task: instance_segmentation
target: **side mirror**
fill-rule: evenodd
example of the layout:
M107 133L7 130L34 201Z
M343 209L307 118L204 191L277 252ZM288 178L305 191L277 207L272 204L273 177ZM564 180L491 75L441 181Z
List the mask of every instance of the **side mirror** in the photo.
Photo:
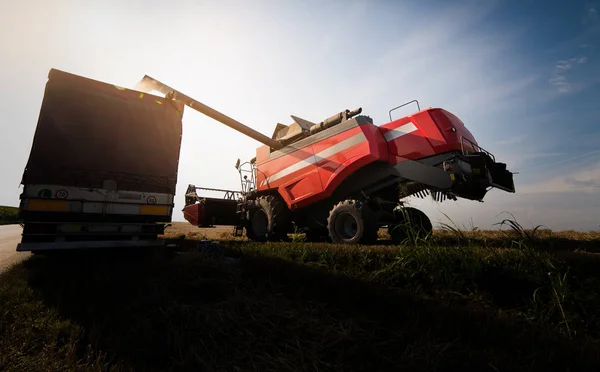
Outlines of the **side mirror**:
M239 170L240 164L240 160L239 157L236 163L235 168Z

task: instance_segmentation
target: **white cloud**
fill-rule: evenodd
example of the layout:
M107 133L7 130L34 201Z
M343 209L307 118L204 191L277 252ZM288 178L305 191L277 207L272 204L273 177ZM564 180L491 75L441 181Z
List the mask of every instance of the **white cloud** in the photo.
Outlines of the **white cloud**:
M450 14L443 12L428 15L428 28L410 27L410 22L404 23L406 31L399 34L385 53L370 56L372 63L370 68L360 74L355 89L367 97L374 97L370 101L377 110L377 119L383 120L387 118L387 108L418 98L422 106L441 106L457 114L476 134L485 132L485 125L490 125L490 115L519 107L525 97L531 106L545 99L541 94L527 94L538 81L538 72L520 70L521 62L511 49L519 32L503 30L501 34L470 32L475 27L479 27L476 22L491 12L494 8L479 8L479 12L470 13L469 9L460 7ZM512 57L509 63L503 60Z
M582 20L582 24L586 26L591 26L597 24L598 18L599 20L598 13L598 9L596 4L592 3L591 4L587 4L587 5L583 13L581 18Z
M557 88L558 92L563 93L568 93L572 91L572 85L568 80L566 76L566 71L571 70L576 60L574 57L568 60L558 61L552 74L549 80L549 83Z
M501 157L496 156L498 160L507 164L512 171L519 172L535 167L535 165L531 165L533 161L538 165L548 159L558 159L563 160L566 153L562 152L551 152L541 151L529 148L527 144L519 145L515 143L508 148L509 149L514 151L502 151Z
M450 223L444 214L460 227L469 228L471 220L479 229L494 229L499 228L498 223L506 218L512 218L509 213L513 215L520 224L527 228L542 225L553 230L598 230L600 223L600 192L593 193L577 190L565 192L524 192L519 188L515 194L508 193L497 190L490 191L483 203L461 200L457 202L449 201L438 203L429 200L411 199L411 205L421 209L426 213L435 225L439 226L439 223Z
M520 188L521 192L526 193L568 192L571 191L579 191L591 193L596 193L600 192L600 160L582 169L577 169L565 174L558 174L553 177L531 184L525 185ZM600 198L600 194L597 196Z
M527 134L519 134L521 135L516 135L504 140L497 141L492 144L495 146L500 147L522 143L524 143L530 136Z
M554 69L548 81L550 85L554 86L559 93L572 93L581 91L585 86L583 80L578 78L576 84L571 80L575 69L576 71L579 67L587 62L587 56L581 56L579 57L573 57L566 60L559 60L556 64Z
M535 170L539 170L542 168L553 166L556 167L556 166L571 163L575 160L592 157L595 155L600 154L600 150L594 150L588 152L567 158L563 158L555 160L555 161L538 164L534 166L522 170L522 171ZM574 169L582 169L575 166ZM569 168L572 170L574 167ZM596 163L591 163L594 164Z
M595 7L589 7L587 14L587 15L589 19L594 21L598 19L598 13Z
M600 162L594 167L578 172L572 176L566 177L565 180L568 184L573 185L574 188L595 192L596 191L600 192Z
M566 60L558 61L556 68L558 70L562 70L564 71L572 69L573 65L577 59L578 58L572 58L568 60Z
M600 189L600 176L597 175L595 178L585 180L577 179L569 177L565 179L567 183L574 185L575 187Z

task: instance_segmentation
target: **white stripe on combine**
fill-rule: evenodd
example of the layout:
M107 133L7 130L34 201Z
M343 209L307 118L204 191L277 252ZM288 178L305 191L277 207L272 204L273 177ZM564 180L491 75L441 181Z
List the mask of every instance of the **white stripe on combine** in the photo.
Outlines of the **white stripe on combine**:
M411 122L408 123L393 129L385 133L384 137L385 137L386 141L390 141L410 133L416 131L417 127Z
M261 182L261 187L266 183L275 181L279 179L295 172L318 162L329 157L348 149L349 148L365 141L366 138L363 132L361 132L353 136L334 145L329 147L313 156L311 156L277 172Z

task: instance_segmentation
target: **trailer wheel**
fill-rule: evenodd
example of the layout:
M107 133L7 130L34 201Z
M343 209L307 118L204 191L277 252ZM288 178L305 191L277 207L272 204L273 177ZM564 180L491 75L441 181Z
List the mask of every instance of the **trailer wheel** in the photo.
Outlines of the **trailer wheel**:
M426 236L433 231L432 223L425 213L415 208L409 207L402 207L396 214L396 223L388 225L388 232L395 244L403 244L408 238L422 237Z
M332 243L343 244L373 244L377 239L377 225L373 214L367 205L355 200L346 200L339 203L333 207L328 218L328 232Z
M251 212L246 226L247 236L250 240L257 241L277 241L286 240L287 236L288 218L289 213L285 204L278 198L272 195L262 196L257 199L258 208Z

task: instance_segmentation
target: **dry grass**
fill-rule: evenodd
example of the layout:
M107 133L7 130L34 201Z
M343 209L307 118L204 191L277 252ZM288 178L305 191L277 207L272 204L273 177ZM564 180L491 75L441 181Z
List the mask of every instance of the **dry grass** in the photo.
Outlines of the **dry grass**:
M235 237L233 233L235 227L231 226L218 226L210 228L200 228L192 225L186 222L172 222L165 230L165 234L161 237L169 239L184 238L184 239L199 240L209 239L216 240L245 240L245 234L242 238Z
M580 249L585 250L600 251L600 230L583 232L571 230L557 231L546 229L530 229L516 230L509 228L504 228L496 230L458 229L443 228L435 230L429 239L432 244L442 245L463 244L473 244L481 246L507 247L526 240L528 244L533 244L538 246L555 247L572 250ZM245 235L236 238L233 234L234 226L219 226L212 228L200 228L185 222L173 222L165 231L163 238L170 239L202 240L206 239L226 241L247 241ZM379 245L392 245L391 239L386 229L382 228L379 232ZM295 241L303 241L304 234L289 234L290 238Z
M600 245L598 233L550 232L511 232L436 231L433 237L397 247L382 239L380 246L341 246L293 241L289 243L258 243L228 239L227 230L201 229L176 223L167 232L167 238L179 245L175 255L164 252L92 253L34 257L0 276L0 370L84 370L337 371L424 370L531 371L595 371L600 369L600 272L600 254L593 253ZM213 231L221 247L207 250L198 243ZM231 255L241 259L236 265L223 260Z
M0 225L15 224L19 223L18 210L18 208L14 207L0 206Z

